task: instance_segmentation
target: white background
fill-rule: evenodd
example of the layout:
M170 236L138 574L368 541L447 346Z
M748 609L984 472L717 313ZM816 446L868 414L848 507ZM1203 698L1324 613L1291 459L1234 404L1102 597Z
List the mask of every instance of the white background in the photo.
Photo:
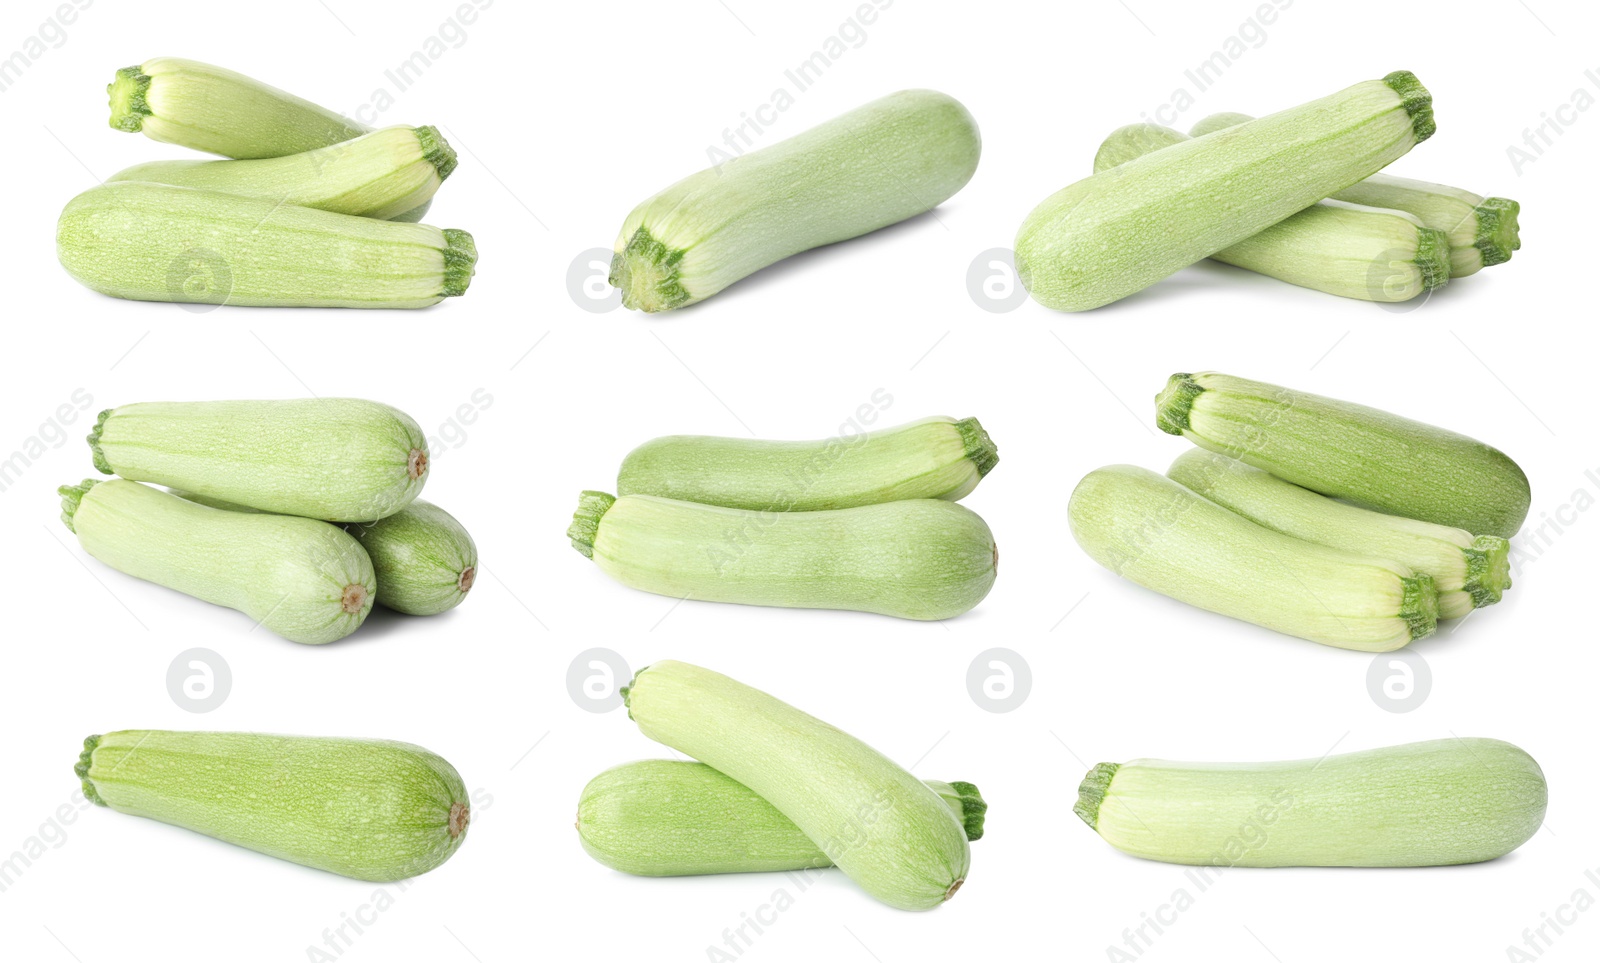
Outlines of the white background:
M1499 959L1582 889L1600 898L1593 730L1594 633L1587 621L1600 525L1576 506L1600 493L1593 423L1592 182L1600 113L1563 107L1591 82L1596 13L1574 2L1501 0L1444 10L1379 0L1292 4L1258 32L1253 2L893 3L858 33L851 0L774 9L751 0L491 5L458 31L448 1L283 0L270 5L98 0L0 94L7 132L6 302L0 457L42 438L44 451L0 492L6 611L0 857L49 841L0 891L8 958L102 963L127 958L303 960L351 915L375 920L338 953L346 960L719 959L707 950L790 883L777 876L634 880L589 861L571 829L579 789L605 766L667 752L642 737L622 712L585 712L567 693L567 666L585 648L610 647L636 668L667 656L715 667L835 722L926 777L976 781L993 807L960 898L929 914L892 911L829 873L742 951L742 960L898 961L1039 953L1098 960L1184 886L1195 902L1141 952L1147 960ZM1078 477L1107 462L1164 468L1187 444L1154 430L1150 399L1173 371L1223 370L1380 407L1471 434L1512 454L1532 478L1535 502L1508 600L1414 646L1432 668L1432 693L1414 712L1386 712L1368 693L1369 656L1317 646L1183 607L1101 571L1070 540L1064 508ZM1335 299L1213 264L1191 268L1144 294L1085 316L980 310L967 292L967 268L982 250L1007 246L1031 206L1087 171L1103 134L1190 93L1177 127L1220 109L1264 114L1400 68L1414 70L1435 95L1439 131L1394 170L1520 200L1526 244L1511 263L1458 282L1415 312ZM363 120L438 124L462 154L428 221L473 232L483 255L469 294L422 313L213 310L109 300L77 286L56 265L50 239L61 204L123 166L184 152L107 128L104 89L115 69L166 54L223 64L352 114L387 87L394 105ZM56 486L94 474L82 439L99 409L136 401L308 395L378 398L410 412L436 440L427 497L454 512L477 537L486 574L463 607L430 621L378 613L352 638L314 649L251 631L249 619L122 576L87 557L57 520ZM686 603L621 589L569 548L563 533L580 488L609 488L624 452L659 433L827 437L881 387L895 399L878 426L934 415L979 416L998 442L1002 462L965 503L989 520L1003 551L998 585L979 609L947 623ZM1486 865L1432 870L1233 870L1200 894L1177 867L1121 856L1071 815L1080 775L1101 759L1290 759L1455 734L1493 736L1521 744L1544 765L1552 790L1547 827L1514 855ZM903 86L932 86L963 100L983 127L984 158L971 184L931 216L773 268L688 311L657 317L580 310L568 290L567 269L584 250L606 246L634 203L709 162L706 151L842 28L856 42L759 139L766 145ZM369 911L379 887L277 861L160 824L74 804L72 767L83 735L121 728L203 728L399 738L439 751L487 796L458 855ZM227 658L234 686L223 706L199 716L177 706L164 683L173 656L198 645ZM1015 712L985 712L967 692L968 664L996 645L1027 659L1033 690ZM1543 959L1591 960L1600 944L1600 912L1570 910ZM56 4L14 0L0 14L0 56L25 47ZM442 29L455 43L405 92L384 76ZM1207 91L1184 77L1243 28L1254 41ZM1515 165L1506 150L1560 107L1563 133L1533 161ZM91 398L68 425L56 410L80 389Z

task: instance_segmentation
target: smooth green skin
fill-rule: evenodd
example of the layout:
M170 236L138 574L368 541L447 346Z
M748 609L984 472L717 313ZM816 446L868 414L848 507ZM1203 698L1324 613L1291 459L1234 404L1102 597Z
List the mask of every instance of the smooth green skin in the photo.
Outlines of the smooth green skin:
M620 495L642 494L757 511L808 511L838 509L910 499L933 498L956 501L970 493L998 460L995 446L975 419L934 418L854 436L837 435L822 441L776 441L700 436L667 436L642 444L625 457L616 483Z
M576 825L583 848L600 863L621 872L652 877L755 872L775 872L832 866L830 858L790 820L755 792L703 763L674 760L644 760L612 767L588 782L580 797ZM964 824L969 841L980 838L986 805L972 784L924 781Z
M394 126L331 146L282 157L247 160L167 160L141 164L113 174L110 181L139 181L202 189L253 197L344 214L389 219L416 210L431 199L456 165L456 155L435 129Z
M1075 811L1112 846L1133 856L1172 863L1224 867L1334 866L1403 867L1465 864L1499 858L1520 846L1539 830L1546 810L1547 788L1541 768L1526 752L1509 743L1487 738L1451 738L1305 760L1257 763L1191 763L1144 759L1096 766L1084 781Z
M119 571L243 613L267 630L299 644L326 644L354 633L370 612L377 584L370 558L358 542L338 527L312 519L264 514L241 514L205 507L136 482L121 479L61 487L64 522L91 556Z
M881 98L791 138L693 174L638 205L625 220L615 243L610 283L621 290L624 305L651 313L684 306L711 296L760 269L805 250L860 236L931 210L963 188L976 169L981 147L976 121L957 100L932 90L905 90Z
M336 522L358 522L388 517L411 503L426 485L429 460L425 435L413 419L391 406L359 399L312 398L285 400L133 403L104 411L88 439L96 467L103 473L162 485L264 511Z
M1014 247L1018 274L1032 296L1047 307L1065 311L1089 310L1127 297L1204 258L1231 247L1382 168L1433 133L1429 95L1410 73L1398 72L1382 80L1362 82L1337 93L1212 136L1179 143L1100 172L1067 187L1041 202L1022 223Z
M1462 189L1378 172L1330 196L1335 199L1364 206L1402 211L1417 217L1427 227L1445 232L1450 242L1450 277L1465 277L1485 267L1508 261L1520 246L1519 203L1500 197L1487 198ZM1204 118L1191 129L1190 136L1197 137L1254 120L1249 114L1221 113Z
M1156 400L1158 426L1166 433L1185 436L1197 446L1235 458L1312 491L1387 513L1508 539L1518 532L1531 504L1530 484L1520 467L1501 451L1468 437L1372 408L1214 372L1173 375Z
M968 612L988 594L996 578L997 548L988 526L972 511L948 501L921 499L818 512L755 512L640 495L625 496L607 505L609 494L585 492L569 533L575 548L592 558L605 574L632 588L672 597L767 606L855 610L918 620L944 620Z
M1407 213L1323 200L1234 245L1210 255L1212 259L1320 292L1369 301L1402 302L1444 285L1451 276L1451 247L1446 237ZM1151 124L1133 124L1117 129L1104 141L1094 161L1097 172L1191 139L1177 131Z
M1497 603L1511 584L1508 540L1495 536L1475 536L1464 530L1368 510L1323 496L1223 455L1196 448L1181 454L1168 469L1168 477L1212 501L1256 523L1291 536L1360 555L1391 559L1433 577L1438 592L1439 618L1460 618L1475 608Z
M1072 494L1068 509L1072 534L1084 551L1105 568L1142 586L1194 606L1325 645L1370 652L1392 651L1435 631L1438 608L1432 578L1397 562L1362 556L1312 543L1260 526L1157 473L1133 466L1115 465L1086 474Z
M374 522L349 524L345 528L367 549L382 589L377 599L379 605L410 615L425 616L443 613L463 601L477 579L478 553L470 534L453 516L437 506L418 498L396 513Z
M968 875L970 855L966 831L943 799L916 777L858 739L767 694L714 671L675 661L662 661L641 670L623 694L631 717L645 736L699 760L751 790L789 819L862 889L888 905L907 910L930 910L952 897Z
M389 882L420 875L444 863L464 841L470 817L469 797L458 772L445 760L421 747L396 741L233 733L130 730L89 737L77 768L86 798L116 811L158 820L284 860L362 880Z
M145 182L115 181L87 190L66 204L57 226L58 260L74 279L100 293L124 299L246 306L381 308L422 308L467 291L478 255L471 235L463 231L335 213L268 199Z

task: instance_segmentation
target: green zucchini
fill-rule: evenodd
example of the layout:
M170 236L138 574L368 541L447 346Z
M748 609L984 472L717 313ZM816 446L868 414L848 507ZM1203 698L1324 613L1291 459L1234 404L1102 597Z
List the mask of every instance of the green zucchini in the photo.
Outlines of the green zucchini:
M394 218L427 203L458 164L455 152L434 127L395 126L365 134L352 140L306 152L279 157L248 160L166 160L140 164L114 174L109 180L148 182L248 196L339 213L385 219Z
M1445 233L1425 226L1420 220L1406 213L1325 200L1296 213L1250 237L1211 255L1212 259L1324 293L1370 301L1401 302L1443 286L1451 276L1451 248ZM1148 123L1121 127L1107 138L1094 160L1097 172L1190 139L1180 132Z
M243 613L279 636L302 644L323 644L346 637L362 624L371 608L377 583L369 557L358 541L338 527L308 518L228 512L199 505L133 481L118 479L61 487L62 519L90 555L119 571Z
M1520 246L1519 203L1503 197L1484 197L1461 189L1378 172L1331 195L1334 199L1371 207L1392 209L1412 214L1428 227L1446 232L1450 245L1451 277L1469 276L1482 268L1506 262ZM1190 132L1195 137L1254 120L1246 114L1214 114L1198 122Z
M597 861L615 870L642 876L672 876L793 870L833 865L825 853L790 820L755 792L704 763L676 760L643 760L610 768L587 783L580 797L576 826L584 849ZM962 823L969 842L981 838L986 804L973 784L925 781Z
M388 405L358 399L314 398L264 401L165 402L129 404L103 411L88 439L96 469L136 481L153 482L265 511L338 522L373 520L391 515L412 502L425 485L430 460L425 435L413 419Z
M365 218L302 207L269 199L142 182L110 182L83 192L67 204L56 227L58 260L75 280L103 294L126 299L244 306L388 308L420 308L466 293L478 258L474 241L466 231Z
M1197 446L1235 458L1312 491L1387 513L1508 539L1517 533L1530 508L1531 494L1526 474L1504 453L1471 438L1372 408L1214 372L1174 374L1156 400L1158 426L1166 433L1185 436Z
M463 843L470 819L470 801L460 775L446 760L418 746L396 741L238 733L129 730L88 737L75 769L88 800L118 812L155 819L278 858L360 880L392 882L423 874L444 863Z
M638 205L627 217L617 237L609 279L629 308L656 313L698 302L769 265L806 250L860 236L931 210L961 189L974 174L981 142L975 120L957 100L932 90L909 90L891 94L786 140L691 175Z
M668 436L647 442L627 454L618 475L619 495L643 494L749 510L804 511L839 509L906 499L935 498L956 501L970 493L999 460L995 446L976 419L955 420L937 417L879 431L812 442L774 441L698 436Z
M1435 631L1439 605L1433 578L1397 562L1361 556L1293 537L1258 525L1155 472L1120 464L1099 469L1086 475L1073 491L1068 509L1071 532L1083 550L1102 566L1131 581L1188 604L1329 646L1373 652L1392 651Z
M1538 763L1519 747L1495 739L1458 737L1304 760L1258 763L1186 763L1146 759L1095 766L1083 781L1074 811L1108 843L1125 853L1162 862L1219 867L1341 866L1402 867L1464 864L1499 858L1520 846L1540 829L1547 806L1547 785Z
M847 609L921 620L943 620L965 613L985 598L996 577L997 551L992 534L980 516L959 505L941 500L919 499L817 512L756 512L641 495L614 497L603 492L585 491L568 532L574 548L591 559L610 577L632 588L680 598L797 608Z
M941 797L913 775L861 741L765 693L716 672L681 662L662 660L640 671L623 691L629 715L647 737L700 760L758 795L790 820L847 875L873 897L899 909L929 910L951 898L964 882L970 866L970 851L964 826Z
M406 614L423 616L439 614L463 602L475 582L478 564L477 547L464 527L445 510L418 498L399 511L375 522L347 524L345 528L367 549L381 588L377 598L378 604Z
M1430 136L1434 130L1430 95L1411 73L1400 71L1216 135L1180 143L1100 172L1059 191L1036 207L1022 224L1014 246L1018 275L1036 301L1057 310L1078 311L1099 307L1135 293L1193 263L1236 244L1378 170Z
M1435 579L1440 618L1462 618L1474 608L1494 604L1511 585L1508 540L1494 535L1476 536L1463 530L1359 508L1318 494L1223 455L1196 448L1179 456L1167 471L1168 477L1214 502L1250 520L1284 534L1366 556L1396 560Z

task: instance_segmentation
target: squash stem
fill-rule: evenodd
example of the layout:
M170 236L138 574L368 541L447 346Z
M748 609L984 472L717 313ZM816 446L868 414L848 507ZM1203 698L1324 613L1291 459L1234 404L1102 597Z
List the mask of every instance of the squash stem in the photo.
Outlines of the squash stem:
M984 833L985 818L988 805L975 785L969 782L956 781L948 784L951 790L955 793L961 804L963 827L969 841L975 841L981 839Z
M103 807L107 806L88 777L88 773L92 763L92 757L94 750L98 747L102 736L97 734L87 737L84 741L84 747L74 768L75 774L79 777L85 797L95 805Z
M686 252L672 249L653 237L646 228L640 227L629 240L623 250L614 254L607 283L619 289L625 307L650 313L673 309L691 301L690 293L681 285L679 266Z
M1417 252L1413 262L1419 268L1422 286L1425 291L1431 291L1446 284L1451 276L1451 248L1447 234L1443 231L1422 227L1418 232Z
M61 497L61 520L70 531L76 533L74 518L84 496L90 489L100 483L96 480L86 479L77 486L59 486L58 493Z
M468 805L463 802L457 801L452 803L449 811L447 831L451 839L455 839L462 835L466 830L470 821L470 810Z
M478 255L474 239L467 231L456 229L442 229L448 245L444 253L445 275L442 293L444 297L454 297L463 295L469 287L474 273Z
M580 495L580 500L567 534L574 548L586 557L592 559L594 543L601 519L616 501L615 497L607 493L597 491L585 490Z
M97 470L108 475L115 474L114 470L110 465L103 452L100 444L105 422L112 413L114 409L107 409L100 412L95 425L87 437L87 442L91 448L93 463Z
M118 70L112 83L107 88L111 113L109 123L112 128L127 132L141 132L144 118L153 114L148 102L148 92L152 78L142 72L142 64Z
M966 457L974 463L980 478L987 475L998 462L997 448L987 432L975 417L956 421L955 426L962 440Z
M1073 810L1091 829L1097 829L1098 817L1102 803L1114 777L1121 766L1115 763L1101 763L1094 766L1079 785L1079 798Z
M1463 550L1467 563L1467 572L1462 589L1471 596L1475 607L1481 607L1499 602L1504 591L1510 588L1512 584L1509 560L1509 541L1499 536L1478 536L1471 547Z
M456 152L435 127L431 126L415 127L415 133L420 145L424 158L431 163L441 181L446 180L458 165L458 157Z
M1189 417L1195 399L1206 390L1187 373L1177 373L1172 375L1164 389L1156 396L1157 425L1165 433L1181 436L1189 429Z
M1516 201L1500 197L1489 197L1474 209L1479 224L1474 244L1482 254L1484 267L1502 263L1510 259L1513 251L1520 248L1520 236L1518 219L1520 204Z
M1383 78L1384 82L1400 96L1402 105L1411 119L1416 144L1428 139L1436 130L1436 122L1433 114L1431 94L1411 71L1394 71Z
M1437 630L1438 596L1436 585L1432 575L1418 573L1412 577L1402 579L1403 593L1399 617L1408 624L1411 641L1431 635Z

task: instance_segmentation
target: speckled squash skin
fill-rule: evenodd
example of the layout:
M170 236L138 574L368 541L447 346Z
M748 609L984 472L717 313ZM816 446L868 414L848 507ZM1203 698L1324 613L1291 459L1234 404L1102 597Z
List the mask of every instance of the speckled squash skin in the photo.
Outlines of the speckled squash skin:
M474 585L478 569L478 551L469 533L452 515L432 503L418 499L396 513L374 522L350 524L344 527L367 549L382 589L377 598L379 604L406 614L423 616L439 614L460 604Z
M459 774L446 760L418 746L392 741L237 733L130 730L89 737L76 769L88 799L116 811L158 820L271 856L356 879L387 883L426 873L445 862L463 842L470 818L470 800Z

